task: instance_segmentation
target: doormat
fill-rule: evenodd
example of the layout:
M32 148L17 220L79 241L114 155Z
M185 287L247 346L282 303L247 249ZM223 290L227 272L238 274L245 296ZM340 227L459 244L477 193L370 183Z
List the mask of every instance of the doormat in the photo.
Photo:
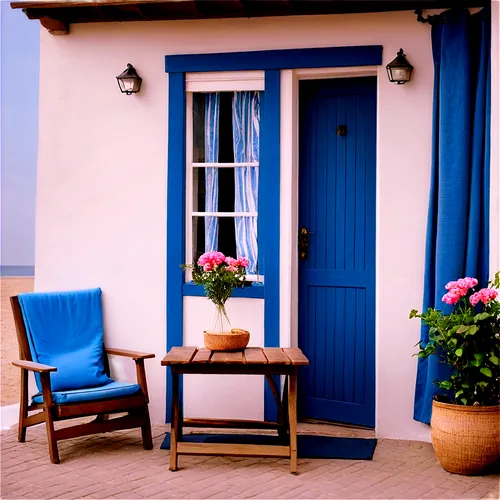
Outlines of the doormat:
M322 458L337 459L360 460L371 460L377 443L376 439L334 437L313 435L298 435L297 440L298 458ZM186 442L201 443L253 444L258 445L282 445L283 441L278 436L268 435L218 434L185 434L182 439ZM164 440L160 448L170 450L170 433L166 433Z

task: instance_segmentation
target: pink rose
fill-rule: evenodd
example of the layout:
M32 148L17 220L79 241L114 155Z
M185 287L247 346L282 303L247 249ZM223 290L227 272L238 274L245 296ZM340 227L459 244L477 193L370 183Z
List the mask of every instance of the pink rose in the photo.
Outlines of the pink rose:
M233 267L237 265L237 260L231 257L226 257L225 262L228 266L232 266Z
M462 295L466 295L467 290L474 287L478 284L478 280L474 278L468 277L464 277L466 278L461 278L456 281L451 281L446 284L445 287L446 290L450 291L454 289L460 289L466 292Z
M212 264L209 262L208 262L203 265L204 272L205 271L207 272L212 270L213 268Z
M478 285L478 280L474 278L468 277L464 278L464 280L466 283L468 288L472 288Z
M476 306L480 300L480 295L478 291L477 293L473 294L469 299L470 302L472 306Z
M456 281L451 281L446 284L445 289L449 291L450 290L454 289L454 288L458 287L458 282Z
M237 264L240 266L245 268L248 267L249 263L249 259L243 256L242 256L237 259Z
M460 287L456 287L451 289L450 289L446 295L444 296L450 298L455 302L451 302L454 304L462 297L466 295L468 290Z
M210 263L211 268L210 270L224 262L225 258L224 254L220 252L205 252L198 260L198 265L203 266Z
M223 263L225 259L225 257L223 253L221 252L214 252L213 255L213 260L217 266Z
M452 305L456 304L461 297L462 295L458 292L456 291L459 289L453 289L446 294L442 297L442 301L446 303L447 304Z
M474 294L470 298L470 302L473 306L477 305L480 301L486 305L492 300L496 299L498 295L497 291L488 288L484 288Z
M232 266L228 266L225 268L229 271L234 273L237 272L238 268L237 270L237 267Z

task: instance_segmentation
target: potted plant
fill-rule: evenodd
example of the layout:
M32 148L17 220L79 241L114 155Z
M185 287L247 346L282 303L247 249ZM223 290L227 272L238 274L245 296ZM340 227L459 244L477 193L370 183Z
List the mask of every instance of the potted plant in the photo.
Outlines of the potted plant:
M443 362L452 366L454 370L449 379L434 381L444 392L433 400L431 423L431 436L434 449L441 466L449 472L468 475L478 474L487 466L495 462L500 456L500 306L497 299L500 286L500 271L488 288L477 290L478 281L473 278L463 278L448 283L442 301L454 307L450 314L431 308L421 314L412 309L410 318L420 318L429 328L429 342L419 342L419 357L439 356Z
M182 265L182 269L192 269L192 279L195 284L203 286L207 298L211 300L215 306L215 312L212 329L204 331L204 341L206 349L223 351L238 350L245 348L249 342L250 334L247 330L232 328L225 306L226 302L231 296L234 288L246 286L246 269L249 263L246 257L233 258L227 257L221 252L205 252L194 264Z

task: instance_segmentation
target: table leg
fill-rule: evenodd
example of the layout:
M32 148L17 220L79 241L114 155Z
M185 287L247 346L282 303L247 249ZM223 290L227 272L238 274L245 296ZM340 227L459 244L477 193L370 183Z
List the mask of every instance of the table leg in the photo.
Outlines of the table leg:
M287 438L289 433L288 405L288 376L284 376L284 386L282 395L282 399L280 405L280 418L278 431L278 435L282 438Z
M295 370L289 377L288 406L289 427L290 437L290 473L297 474L297 371Z
M169 471L178 471L177 439L177 434L179 430L179 375L176 371L172 370L172 402L171 425L170 455L170 460Z
M177 442L179 442L183 440L183 425L184 421L183 408L183 392L180 387L182 380L181 378L179 381L178 414L178 419L176 436ZM182 378L182 375L178 376Z

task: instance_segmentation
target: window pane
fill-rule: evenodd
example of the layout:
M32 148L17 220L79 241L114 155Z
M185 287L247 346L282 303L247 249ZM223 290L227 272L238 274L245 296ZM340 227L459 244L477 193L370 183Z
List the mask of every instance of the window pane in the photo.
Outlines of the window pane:
M217 161L227 163L234 162L232 122L232 92L219 92L219 97L220 101L218 125L214 124L218 131L218 150ZM197 163L206 161L205 154L205 146L206 142L205 135L209 130L205 125L206 108L207 104L207 94L203 93L193 93L193 162Z
M228 256L236 257L235 223L234 217L217 217L215 218L218 231L218 244L216 249ZM206 217L193 216L193 259L197 261L200 256L205 252L205 221Z
M217 209L212 211L227 212L233 212L235 208L235 168L206 168L198 167L193 169L193 212L202 212L206 211L205 197L207 190L206 181L207 171L210 176L215 176L217 182L218 190Z
M205 162L205 146L204 131L205 109L205 94L201 93L194 93L193 96L193 162Z
M247 166L227 168L219 165L236 162L242 164L259 162L260 93L253 91L242 92L214 92L193 94L193 162L198 163L209 163L218 165L204 168L192 167L193 187L193 201L192 208L193 212L225 213L241 212L252 213L258 211L258 188L259 168ZM217 250L234 257L245 256L250 260L249 274L257 274L257 217L227 217L206 215L193 217L193 256L196 260L204 251Z
M200 256L206 251L205 242L206 242L205 221L211 219L213 223L211 227L216 227L218 235L218 242L216 250L222 252L225 256L238 257L236 246L235 229L236 224L244 224L255 231L252 239L257 244L257 227L258 221L257 217L238 217L236 221L234 217L210 217L193 216L192 221L192 238L193 248L192 246L193 261L197 261ZM258 255L256 255L255 262L251 262L248 271L249 274L258 274L258 266L257 261ZM247 252L243 252L243 256L248 257Z

